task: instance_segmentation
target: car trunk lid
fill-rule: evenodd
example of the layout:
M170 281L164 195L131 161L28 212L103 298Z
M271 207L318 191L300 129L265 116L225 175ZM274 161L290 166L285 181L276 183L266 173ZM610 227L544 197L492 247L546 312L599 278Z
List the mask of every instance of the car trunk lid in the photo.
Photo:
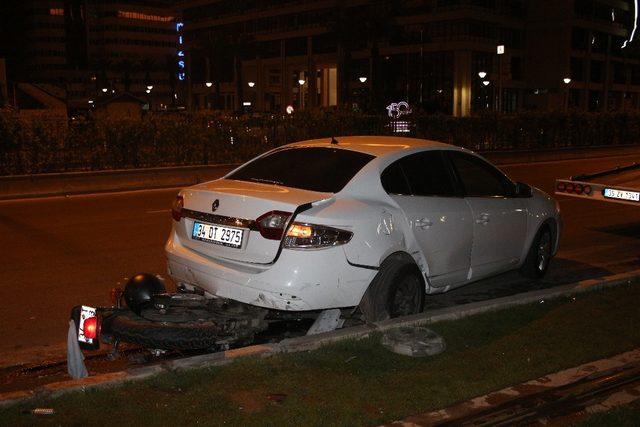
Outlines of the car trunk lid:
M183 220L178 227L178 232L184 246L209 257L224 258L244 262L267 264L276 258L280 245L280 240L267 239L260 233L256 220L267 212L276 211L293 213L299 206L319 200L331 197L333 193L326 193L292 188L265 183L233 180L229 179L220 179L188 188L181 193L184 198ZM195 222L235 228L243 230L242 242L239 248L194 239L193 231Z

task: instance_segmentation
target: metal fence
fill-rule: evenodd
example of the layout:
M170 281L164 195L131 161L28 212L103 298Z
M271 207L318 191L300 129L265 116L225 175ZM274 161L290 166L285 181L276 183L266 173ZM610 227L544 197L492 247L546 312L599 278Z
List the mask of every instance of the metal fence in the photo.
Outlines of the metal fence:
M274 147L299 140L346 135L393 135L432 139L478 150L516 150L605 145L633 144L640 141L640 114L527 113L505 116L483 116L462 118L440 115L414 115L402 121L391 121L385 116L374 116L338 111L299 112L292 116L270 115L247 117L229 117L181 114L171 115L148 115L141 120L79 120L68 122L57 119L24 120L11 113L0 113L0 175L187 165L241 162Z

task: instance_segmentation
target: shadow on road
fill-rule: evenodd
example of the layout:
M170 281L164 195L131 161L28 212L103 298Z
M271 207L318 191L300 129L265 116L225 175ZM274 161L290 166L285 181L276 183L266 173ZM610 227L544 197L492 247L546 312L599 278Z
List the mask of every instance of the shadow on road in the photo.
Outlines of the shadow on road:
M604 233L611 234L618 236L625 237L640 239L640 223L636 222L632 222L634 223L618 224L609 226L590 228L591 230Z
M425 310L436 309L461 304L476 302L496 298L504 297L528 291L548 288L587 279L609 275L614 273L607 269L562 258L554 258L544 279L540 280L534 280L523 278L516 270L470 284L443 294L428 295L425 304Z

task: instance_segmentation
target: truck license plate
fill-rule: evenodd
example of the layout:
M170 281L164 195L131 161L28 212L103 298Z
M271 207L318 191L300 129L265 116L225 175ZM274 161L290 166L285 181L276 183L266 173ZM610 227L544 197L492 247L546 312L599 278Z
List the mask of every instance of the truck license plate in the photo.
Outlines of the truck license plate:
M631 191L625 190L621 190L610 188L605 188L603 191L603 196L606 198L617 199L637 202L640 201L640 192Z

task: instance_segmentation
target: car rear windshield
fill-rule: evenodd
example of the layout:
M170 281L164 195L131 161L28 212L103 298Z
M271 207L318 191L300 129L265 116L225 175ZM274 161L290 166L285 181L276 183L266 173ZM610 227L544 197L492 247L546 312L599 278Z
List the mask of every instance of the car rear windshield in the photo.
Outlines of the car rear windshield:
M313 191L336 193L340 191L353 177L365 165L375 157L368 154L336 148L309 147L305 148L290 148L274 152L245 165L240 169L228 176L229 179L265 183Z

